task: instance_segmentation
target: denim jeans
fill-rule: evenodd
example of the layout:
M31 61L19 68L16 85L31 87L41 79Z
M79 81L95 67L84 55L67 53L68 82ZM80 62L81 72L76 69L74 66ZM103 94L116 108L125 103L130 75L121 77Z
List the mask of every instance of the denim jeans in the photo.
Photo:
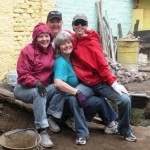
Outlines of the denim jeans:
M123 95L120 95L112 89L112 87L106 83L102 83L100 84L99 84L93 87L93 90L98 94L108 99L109 100L111 100L117 103L118 107L118 129L121 135L125 137L127 137L131 135L130 121L131 107L131 100L129 96L127 94L123 93L121 94Z
M88 126L87 128L86 120L84 114L83 109L79 107L77 100L75 96L69 96L71 97L67 97L69 98L65 100L65 105L68 105L64 107L66 108L67 106L69 111L70 110L72 114L73 118L74 116L75 126L77 137L88 137L89 135Z
M84 103L83 108L86 119L88 122L92 121L93 117L97 114L98 114L100 118L101 118L105 125L107 125L111 122L117 119L118 115L117 114L104 97L100 97L94 96L94 92L93 89L80 83L76 88L78 89L84 94L88 97L86 102Z
M61 91L55 87L54 86L53 84L53 88L49 88L48 90L47 103L47 114L59 119L63 116L62 115L64 107L66 93Z
M31 103L33 104L34 120L36 129L43 128L45 128L49 126L47 118L46 107L46 103L52 100L52 103L55 100L60 98L61 99L64 101L64 93L59 91L55 88L53 84L47 86L47 95L43 97L41 97L38 93L36 88L28 88L19 84L17 84L14 89L14 94L16 98L26 103ZM49 110L49 107L48 108ZM61 113L62 115L62 112Z
M103 122L106 126L110 124L109 123L116 120L118 116L116 112L113 109L108 103L105 98L94 96L90 96L92 97L89 97L85 103L83 104L83 108L84 112L87 122L88 122L92 121L93 117L97 114L98 114L100 118L101 118Z

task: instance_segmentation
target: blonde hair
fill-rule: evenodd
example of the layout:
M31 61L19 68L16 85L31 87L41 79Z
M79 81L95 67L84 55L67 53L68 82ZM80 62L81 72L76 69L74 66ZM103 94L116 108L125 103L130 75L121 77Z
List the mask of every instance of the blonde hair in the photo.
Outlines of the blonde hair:
M56 37L54 40L55 52L55 57L58 57L60 54L60 45L65 41L69 41L73 42L73 40L72 36L69 32L65 31L61 31Z

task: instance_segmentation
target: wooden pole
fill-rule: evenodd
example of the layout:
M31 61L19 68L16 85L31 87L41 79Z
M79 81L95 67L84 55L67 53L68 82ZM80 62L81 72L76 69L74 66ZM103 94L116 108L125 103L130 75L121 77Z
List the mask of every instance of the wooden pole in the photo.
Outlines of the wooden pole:
M96 5L97 5L98 13L98 19L99 17L98 21L99 19L99 24L100 32L102 39L102 45L104 53L107 55L106 48L106 41L105 43L106 38L104 32L103 20L102 13L101 2L97 2Z
M1 88L0 89L0 97L1 101L3 101L8 102L8 103L17 105L20 109L21 108L25 109L30 112L33 112L32 104L28 104L21 101L22 100L17 100L14 96L13 92L11 92L5 89Z
M122 38L122 28L120 22L118 25L118 31L119 39Z
M109 33L107 34L109 34L110 48L111 57L113 62L116 62L116 59L114 49L114 44L113 39L112 30L109 25L104 16L103 18Z
M134 32L138 31L139 21L140 20L136 20L136 22L134 26Z

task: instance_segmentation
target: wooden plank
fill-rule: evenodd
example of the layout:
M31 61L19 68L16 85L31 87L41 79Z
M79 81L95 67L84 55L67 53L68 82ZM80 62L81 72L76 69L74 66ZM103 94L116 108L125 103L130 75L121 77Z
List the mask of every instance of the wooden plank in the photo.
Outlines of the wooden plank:
M134 26L134 32L138 31L139 24L139 20L136 20L136 22Z
M118 26L118 31L119 39L123 37L122 34L122 30L121 23L119 23Z
M140 43L140 48L149 48L150 51L150 43Z
M110 39L110 45L111 47L110 51L111 49L112 61L115 62L116 62L116 59L114 51L114 45L113 41L112 28L109 27L109 31Z
M103 18L104 22L105 22L106 26L108 29L108 34L110 42L110 46L109 44L110 48L111 57L113 62L117 62L116 61L115 57L116 59L114 51L114 45L112 32L112 28L110 28L109 24L106 20L104 16Z
M99 20L98 18L99 22L99 26L102 39L102 44L104 53L107 54L106 48L107 50L106 45L106 38L104 32L103 18L102 15L102 8L101 4L102 6L101 2L97 2L96 4L98 12L98 16Z
M109 26L105 18L106 17L103 17L104 23L105 23L103 27L104 31L104 36L105 34L104 38L105 37L106 51L107 52L106 55L107 53L107 58L111 58L110 49L110 45L109 32Z
M21 101L16 99L14 96L13 92L11 92L5 89L1 88L0 89L0 100L3 101L13 104L17 105L19 107L27 110L28 111L32 112L33 111L32 104L25 103Z
M144 97L150 99L150 95L149 95L145 93L139 93L131 92L130 95L133 96L140 97ZM141 98L141 100L142 100L142 99Z
M14 93L2 88L0 88L0 94L1 94L7 97L14 98Z

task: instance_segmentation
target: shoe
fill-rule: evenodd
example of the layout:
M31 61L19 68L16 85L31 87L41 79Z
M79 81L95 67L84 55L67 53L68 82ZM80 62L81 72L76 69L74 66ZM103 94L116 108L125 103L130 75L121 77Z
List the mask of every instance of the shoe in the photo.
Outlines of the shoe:
M50 137L45 130L39 133L40 137L41 135L41 140L40 144L44 147L48 148L49 147L53 147L54 146L52 141L51 141Z
M57 133L58 132L60 132L60 128L54 120L53 117L50 116L48 119L49 127L50 130Z
M135 142L137 140L135 136L131 133L132 134L128 137L125 137L125 140L132 142Z
M101 120L102 119L98 117L94 117L92 120L93 123L105 125L105 123Z
M65 123L66 123L66 125L70 128L75 132L76 132L75 127L75 123L73 118L68 118L70 119L67 119Z
M118 129L118 123L116 122L114 122L114 125L110 125L106 126L104 132L107 134L118 134L119 133L117 127Z
M86 138L84 137L78 137L76 140L76 144L79 145L85 145L86 143Z

